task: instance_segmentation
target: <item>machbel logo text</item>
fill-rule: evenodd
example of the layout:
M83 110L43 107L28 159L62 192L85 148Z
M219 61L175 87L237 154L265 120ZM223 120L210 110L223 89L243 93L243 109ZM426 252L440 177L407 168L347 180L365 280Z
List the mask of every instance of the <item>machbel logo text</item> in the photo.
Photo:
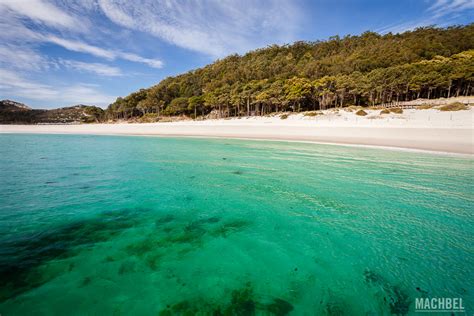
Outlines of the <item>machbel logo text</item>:
M462 298L457 298L440 297L436 298L415 298L415 312L449 312L453 313L454 312L458 312L462 313L466 311L464 307Z

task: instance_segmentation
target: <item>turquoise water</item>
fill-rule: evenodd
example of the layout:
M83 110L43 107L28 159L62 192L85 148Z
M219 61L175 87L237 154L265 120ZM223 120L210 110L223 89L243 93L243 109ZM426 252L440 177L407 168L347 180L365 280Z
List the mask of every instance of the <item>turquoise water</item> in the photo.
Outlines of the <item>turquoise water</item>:
M416 297L461 297L468 314L474 310L474 242L474 161L467 158L338 146L276 142L136 137L36 135L0 135L0 315L256 315L367 315L414 314Z

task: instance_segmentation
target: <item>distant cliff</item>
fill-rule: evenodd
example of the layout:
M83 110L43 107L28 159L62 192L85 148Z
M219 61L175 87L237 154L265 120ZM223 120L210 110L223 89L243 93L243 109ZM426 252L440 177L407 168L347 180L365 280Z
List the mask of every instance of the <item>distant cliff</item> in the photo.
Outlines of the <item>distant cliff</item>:
M33 109L26 105L21 103L9 100L2 100L0 103L0 124L47 124L54 123L58 124L79 123L92 123L101 121L104 116L104 111L100 108L95 106L81 105L48 110L42 109Z

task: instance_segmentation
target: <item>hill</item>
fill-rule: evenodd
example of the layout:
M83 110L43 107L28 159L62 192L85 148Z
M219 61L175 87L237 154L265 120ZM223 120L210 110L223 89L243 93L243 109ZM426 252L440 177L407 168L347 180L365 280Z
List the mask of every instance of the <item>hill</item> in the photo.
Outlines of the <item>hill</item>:
M10 100L1 100L0 103L0 111L8 111L12 112L21 111L25 111L32 110L31 108L26 105L25 104Z
M50 124L54 123L58 124L77 123L90 123L102 121L104 112L101 108L93 106L79 105L50 110L38 109L33 109L21 103L9 100L2 100L0 103L0 124Z
M444 28L427 27L400 34L379 34L368 31L359 36L332 37L325 41L307 42L297 42L291 45L279 46L275 45L253 51L242 56L232 55L204 67L173 77L166 78L156 85L119 98L107 108L106 115L107 119L132 119L155 120L164 115L185 115L193 117L211 114L218 117L249 115L262 115L277 111L302 111L350 105L371 105L424 98L437 98L472 94L474 66L474 24Z

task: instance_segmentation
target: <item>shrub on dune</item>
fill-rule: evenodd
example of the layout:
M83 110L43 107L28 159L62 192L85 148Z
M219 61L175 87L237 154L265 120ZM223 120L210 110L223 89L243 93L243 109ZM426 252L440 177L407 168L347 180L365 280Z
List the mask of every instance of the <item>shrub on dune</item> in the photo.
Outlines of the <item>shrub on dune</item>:
M391 108L390 111L392 113L398 114L402 114L403 112L402 108Z
M470 108L464 104L460 102L455 102L439 107L440 112L441 111L454 111L467 110Z
M434 105L430 104L425 104L423 105L418 106L415 108L419 109L423 109L422 110L426 109L430 109L434 107Z
M360 106L351 105L344 108L344 110L348 112L351 112L362 109L362 107Z
M359 116L365 116L367 115L367 111L366 113L365 111L361 109L362 110L358 110L355 114Z
M390 114L390 111L387 109L383 109L380 113L381 115L384 114Z
M155 113L149 113L145 114L137 120L138 122L143 123L147 123L158 122L160 119L159 115Z
M324 115L323 114L322 112L311 111L313 112L308 112L304 113L304 116L312 117L320 115Z

